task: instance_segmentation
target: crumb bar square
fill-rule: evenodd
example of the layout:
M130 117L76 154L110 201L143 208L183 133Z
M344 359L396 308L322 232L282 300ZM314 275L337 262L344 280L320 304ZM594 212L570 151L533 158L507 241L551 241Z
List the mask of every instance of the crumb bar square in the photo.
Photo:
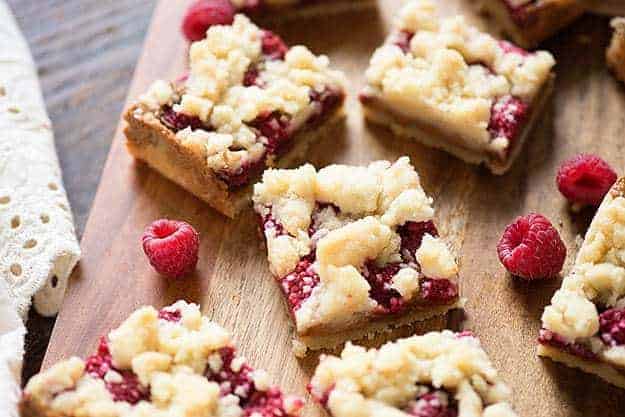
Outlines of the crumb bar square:
M354 11L375 6L375 0L266 0L230 0L234 7L240 12L253 17L257 17L264 21L266 20L277 21L294 18L318 16L334 14L343 12Z
M539 338L539 354L570 366L575 367L596 375L617 386L625 389L625 178L620 178L605 198L590 226L577 256L573 270L563 281L561 288L556 292L542 316L542 327Z
M614 30L613 36L609 47L606 53L606 59L608 65L618 79L625 83L625 17L622 17L612 19L611 24Z
M188 76L177 82L156 81L125 114L127 146L131 154L188 190L227 216L233 217L249 201L251 186L267 166L289 166L304 158L309 145L324 136L331 127L343 118L344 77L341 72L330 69L327 57L314 55L304 46L287 47L276 34L259 28L243 15L237 15L231 25L210 27L205 39L192 44L189 52L190 70Z
M260 370L255 370L238 354L227 331L202 316L197 305L179 301L159 311L151 307L143 307L135 311L117 328L101 339L97 352L84 361L76 357L60 362L32 378L25 387L21 402L21 416L26 417L158 417L191 416L240 417L258 414L267 417L297 417L304 401L298 397L283 395L277 387L271 385L268 374Z
M578 0L483 0L484 10L494 18L501 26L504 31L518 44L526 48L534 47L570 24L584 13L584 9Z
M387 126L399 137L414 139L428 146L442 149L470 163L485 164L494 174L503 174L509 169L544 108L552 88L554 59L547 51L529 52L505 41L500 41L468 24L463 16L443 18L438 17L435 3L429 0L411 0L401 10L395 21L394 28L384 45L375 51L366 74L367 84L360 96L365 115L371 122Z
M437 417L471 416L478 417L517 417L510 404L511 391L502 380L477 339L469 332L456 333L447 330L403 339L384 345L378 351L348 344L340 357L323 355L308 388L312 394L326 409L331 417L354 417L364 415L374 417L396 416Z
M269 268L283 292L288 309L295 323L295 353L302 356L309 349L330 348L350 339L354 340L385 330L442 314L463 304L458 295L458 266L446 243L440 238L433 220L432 201L422 189L418 175L405 156L394 162L378 161L366 166L331 165L317 171L311 164L289 170L269 170L264 173L262 182L255 185L253 201L267 245Z

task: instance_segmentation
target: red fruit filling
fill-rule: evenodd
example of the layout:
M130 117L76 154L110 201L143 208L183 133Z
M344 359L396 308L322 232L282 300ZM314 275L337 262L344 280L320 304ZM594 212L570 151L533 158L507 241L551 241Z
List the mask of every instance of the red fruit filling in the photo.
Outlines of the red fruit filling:
M313 270L312 265L314 262L314 254L303 258L299 261L294 271L283 277L280 281L281 287L286 297L289 306L293 314L299 309L305 300L309 298L313 290L319 283L320 279L316 272Z
M401 295L398 291L391 287L392 283L392 279L400 269L399 263L390 263L380 267L376 265L375 261L369 261L364 266L363 275L371 287L369 291L369 296L379 304L376 307L376 312L384 314L393 314L398 313L405 309L406 304Z
M268 30L264 30L262 34L261 42L261 46L263 55L269 59L274 60L283 60L288 48L284 41L276 34Z
M141 386L137 377L132 371L126 370L118 370L112 364L112 357L109 350L107 340L102 337L96 354L89 357L86 361L85 371L94 378L98 378L104 380L105 386L116 402L127 402L131 404L135 404L142 400L149 400L149 390ZM105 380L105 375L110 371L114 371L121 376L121 382L112 382Z
M599 334L605 344L611 347L616 346L625 345L625 309L620 309L615 308L604 311L599 317L600 329Z
M161 114L160 119L166 126L175 132L188 128L195 130L197 129L212 130L209 126L205 125L198 117L187 115L183 113L174 111L172 107L166 105L161 108Z
M250 126L256 129L259 135L265 143L265 146L268 153L274 155L279 155L283 153L285 148L289 141L290 137L288 130L290 123L290 117L277 111L272 112L268 112L258 115L256 119L251 122Z
M617 179L617 175L607 162L597 156L588 154L580 154L562 164L558 171L556 179L559 191L570 201L576 204L597 206L601 203L603 199Z
M529 115L529 106L520 99L509 95L498 98L491 107L491 114L488 127L487 128L492 138L507 138L509 142L508 150L512 145L521 132L523 126Z
M507 226L497 246L497 250L500 261L508 271L512 274L529 280L554 277L561 271L566 257L566 248L557 231L544 216L537 214L530 214L525 216L518 217L513 223Z
M232 363L236 355L236 350L232 347L223 347L218 352L222 361L221 369L216 373L212 371L210 367L207 367L205 374L208 380L216 382L220 385L220 394L223 396L230 394L234 394L240 398L240 404L242 408L248 403L251 397L256 391L253 381L252 374L253 369L246 363L242 364L240 368L236 370L232 370Z
M572 355L588 360L597 360L597 355L589 348L579 343L572 343L567 341L561 336L547 329L541 329L540 332L538 341L542 344L554 347Z
M432 387L431 391L419 396L413 404L405 411L409 414L416 417L457 417L458 413L458 407L456 402L448 392L440 389L433 389Z
M455 334L456 338L474 338L476 337L474 333L472 331L468 330L464 330Z
M432 304L447 304L458 298L458 289L457 284L447 279L438 279L424 278L421 282L421 297L425 300Z
M393 44L399 47L404 53L408 53L410 49L410 40L414 37L414 33L406 31L401 31L396 33L393 41Z
M277 221L272 215L270 208L268 214L261 218L261 226L263 231L271 230L274 229L276 235L281 235L285 234L284 228L282 224Z
M163 309L159 311L158 316L159 319L171 322L178 323L182 319L182 315L180 310L167 310Z
M183 20L182 26L182 30L186 38L190 41L198 41L204 39L208 28L214 25L228 25L233 22L236 11L230 0L199 0L189 7Z
M421 245L424 235L428 234L434 237L438 237L438 232L435 224L431 221L427 221L423 222L407 222L399 227L398 227L397 232L401 238L401 254L407 262L410 261L414 261L414 255L416 251Z
M500 48L506 53L510 53L519 55L524 57L530 55L530 53L524 49L519 47L512 43L504 40L500 40L499 43Z
M252 64L247 70L245 74L244 73L243 84L246 87L255 86L262 87L261 79L260 81L259 77L260 73L258 68L256 65Z
M185 222L165 219L161 219L154 222L146 228L142 238L143 249L148 258L150 263L158 273L174 278L182 277L195 269L198 260L199 242L199 235L192 226Z

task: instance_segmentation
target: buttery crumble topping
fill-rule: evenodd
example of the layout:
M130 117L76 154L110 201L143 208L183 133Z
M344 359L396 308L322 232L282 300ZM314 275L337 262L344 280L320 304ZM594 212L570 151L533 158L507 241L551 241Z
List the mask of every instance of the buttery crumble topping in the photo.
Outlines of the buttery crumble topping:
M375 52L366 75L368 84L362 95L379 99L394 112L413 120L425 120L451 134L467 139L466 147L478 150L489 148L495 153L502 153L509 145L510 138L489 128L493 109L500 99L514 98L523 103L531 104L550 77L555 62L550 53L543 51L529 53L506 42L500 41L468 24L463 16L441 18L437 16L435 3L429 0L411 0L402 8L395 22L395 33L388 37L386 44Z
M294 309L297 331L301 332L320 324L349 322L356 314L373 312L380 304L371 295L372 288L367 275L391 276L385 291L396 290L404 301L412 300L420 292L422 280L426 277L433 279L455 279L458 269L452 254L435 232L425 233L417 248L402 249L402 237L398 229L408 223L419 225L431 221L433 214L432 201L421 188L419 177L406 156L393 163L378 160L365 167L338 165L332 165L317 171L311 165L289 170L269 170L264 173L262 182L255 185L254 198L255 209L263 221L271 272L288 287L286 291L292 293L294 284L293 271L305 277L300 291L302 300L298 300Z
M545 310L542 317L543 328L551 332L569 345L577 344L585 346L595 356L607 362L625 368L625 348L622 343L605 343L606 337L600 330L602 313L611 309L625 309L625 197L623 193L623 179L620 179L608 194L596 214L578 254L573 271L564 279L561 287L554 295L549 306Z
M302 403L298 398L282 398L278 390L271 387L266 372L258 370L254 371L245 363L245 359L235 355L230 335L223 328L202 316L197 305L179 301L159 312L151 307L142 307L136 311L101 343L99 353L86 361L76 358L70 358L33 377L25 387L24 398L29 401L35 401L53 415L89 417L150 417L193 416L243 417L246 405L254 394L257 398L267 395L281 404L276 409L258 410L268 412L267 416L284 417L296 414ZM140 397L131 397L130 390L139 391Z
M511 395L509 388L502 382L492 364L476 338L465 334L457 334L447 330L412 337L385 344L379 349L368 349L348 343L340 357L322 356L310 384L310 391L328 410L333 417L351 417L362 416L377 417L388 416L427 415L409 412L428 391L444 394L448 400L442 404L449 407L452 400L457 410L444 415L499 417L512 417L516 416L509 403Z
M260 118L276 115L286 125L285 134L292 134L324 109L318 98L329 91L339 96L343 95L345 79L341 72L329 69L328 57L321 55L317 57L304 46L295 46L287 50L282 57L280 53L267 55L263 48L263 38L269 33L257 27L245 15L237 15L231 25L212 26L207 32L206 39L192 43L189 53L190 70L187 78L180 85L159 80L153 83L146 93L140 97L136 117L158 114L166 108L195 122L177 131L176 135L182 144L193 148L206 158L208 166L218 172L224 170L235 171L264 157L271 143L253 123ZM253 82L248 82L247 77L250 73L254 74Z

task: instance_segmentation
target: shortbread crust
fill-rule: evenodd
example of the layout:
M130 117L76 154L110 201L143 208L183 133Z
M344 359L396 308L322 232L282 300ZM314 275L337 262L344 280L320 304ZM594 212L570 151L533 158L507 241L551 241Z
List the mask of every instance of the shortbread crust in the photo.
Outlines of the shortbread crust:
M272 386L267 372L252 369L237 352L227 331L202 316L197 305L180 301L159 311L151 307L142 307L131 314L127 320L101 340L97 353L83 361L75 357L60 362L32 378L25 387L21 404L22 417L158 417L189 416L242 417L256 412L266 417L296 417L304 403L299 397L283 396L278 387Z
M126 112L128 148L138 159L143 159L166 176L189 190L224 214L233 217L246 202L252 183L266 167L283 165L306 153L306 146L299 146L300 141L310 144L327 132L326 126L337 122L342 116L344 93L344 74L330 69L327 57L314 55L303 46L287 47L275 34L258 28L245 16L237 15L232 25L210 27L206 39L192 44L189 52L191 69L188 77L173 83L158 81Z
M625 177L617 181L600 206L588 230L584 241L577 256L573 270L563 281L562 286L554 295L549 306L545 310L542 317L539 354L599 376L616 385L625 388L625 335L616 330L621 322L619 318L625 310Z
M323 355L309 385L310 392L326 409L332 417L353 417L364 415L373 417L396 416L461 416L490 417L517 417L510 404L511 391L501 379L477 339L470 332L456 333L447 330L403 339L386 344L379 349L368 349L348 344L339 357Z
M313 349L330 348L348 339L354 339L437 315L460 306L456 281L458 269L452 255L440 238L432 221L433 211L430 198L422 191L417 173L404 156L393 164L385 161L375 162L366 167L333 165L317 171L310 165L291 170L267 170L262 182L256 185L253 199L267 244L270 270L282 288L287 306L295 322L297 345ZM298 353L305 353L305 349L297 349Z
M512 164L538 117L544 108L552 88L554 59L547 51L529 52L504 41L499 41L469 25L462 16L439 18L434 4L427 0L411 0L400 12L393 32L387 39L385 44L374 53L367 74L368 84L360 95L368 120L390 127L399 136L416 139L428 145L443 149L470 163L483 163L496 174L503 174Z

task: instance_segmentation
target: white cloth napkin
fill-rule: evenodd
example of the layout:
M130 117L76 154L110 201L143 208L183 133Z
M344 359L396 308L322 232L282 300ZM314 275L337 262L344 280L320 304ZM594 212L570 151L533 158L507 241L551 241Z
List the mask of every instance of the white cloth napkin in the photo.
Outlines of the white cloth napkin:
M52 128L43 102L36 70L28 47L5 0L0 0L0 279L6 283L11 297L17 306L20 316L25 317L33 297L36 310L46 316L57 314L64 295L68 278L79 258L80 251L75 234L72 215L62 182L61 173L55 149Z
M10 296L8 288L4 282L0 280L0 414L4 417L18 417L19 415L17 407L20 396L20 385L25 329L21 319L18 315L16 308Z

